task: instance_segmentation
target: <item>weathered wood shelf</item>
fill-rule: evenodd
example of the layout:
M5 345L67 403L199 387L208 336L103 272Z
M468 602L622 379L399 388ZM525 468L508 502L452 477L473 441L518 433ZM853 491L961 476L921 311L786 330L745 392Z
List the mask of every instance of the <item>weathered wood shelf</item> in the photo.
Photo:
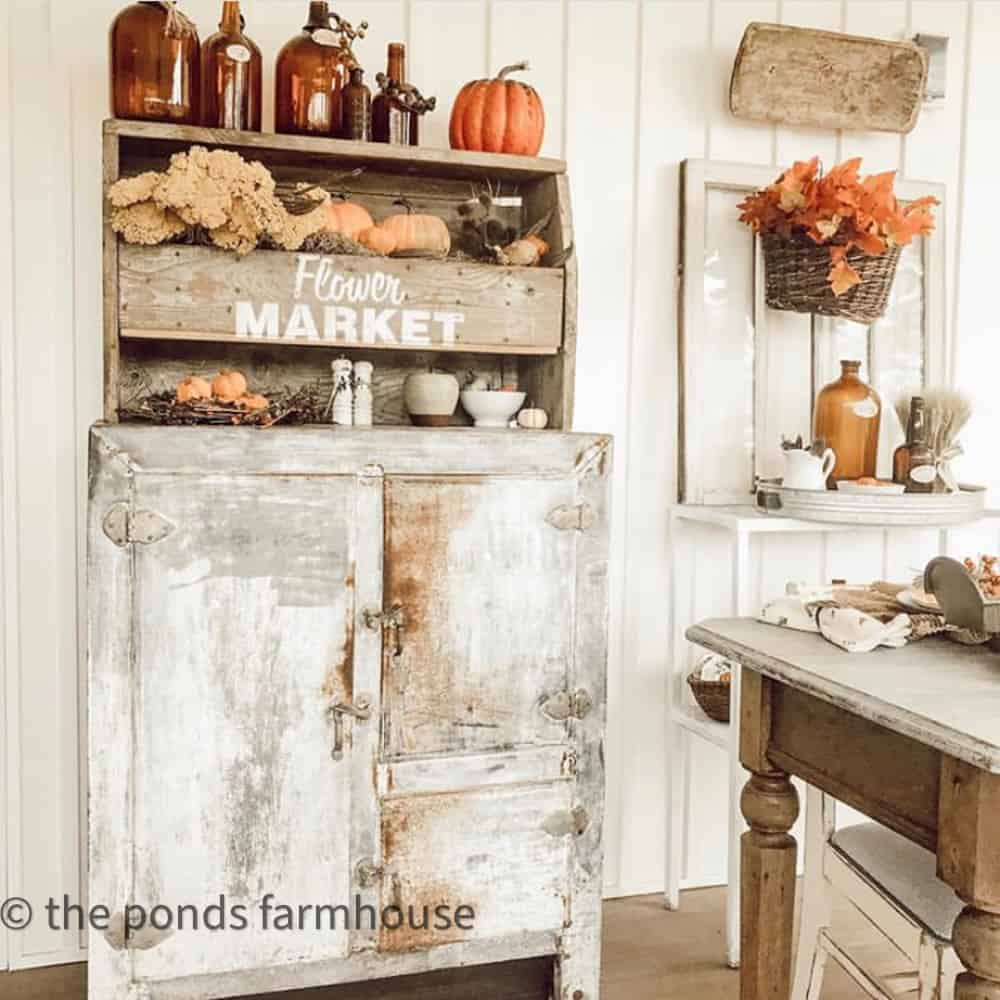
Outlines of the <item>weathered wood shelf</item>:
M371 360L375 367L376 421L391 423L408 421L401 397L406 375L431 366L516 381L534 405L547 409L552 429L569 429L572 419L572 388L575 362L576 264L573 254L559 267L511 268L459 258L440 260L360 257L257 250L243 257L212 247L176 244L148 247L123 244L112 231L105 211L105 419L116 421L119 407L142 385L159 392L188 367L202 372L216 365L241 366L253 384L294 386L326 378L331 360L341 354ZM549 220L541 234L556 255L573 247L566 165L562 160L391 146L380 144L111 120L104 124L104 184L144 171L165 169L171 155L195 145L229 149L265 164L278 181L306 181L345 193L379 219L396 210L393 203L404 196L416 210L443 218L457 241L475 195L487 186L513 202L505 218L522 231L543 218ZM382 294L335 296L314 275L321 268L326 279L382 287Z

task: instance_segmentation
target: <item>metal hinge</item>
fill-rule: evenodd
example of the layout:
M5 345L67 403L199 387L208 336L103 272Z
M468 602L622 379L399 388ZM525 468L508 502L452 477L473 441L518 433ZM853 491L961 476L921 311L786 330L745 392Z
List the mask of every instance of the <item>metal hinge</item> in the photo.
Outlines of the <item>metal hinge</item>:
M129 503L122 501L111 506L105 515L102 526L105 534L116 546L123 547L132 543L153 544L166 538L174 531L175 526L161 515L154 511L141 509L132 511Z
M563 691L558 692L545 699L541 705L542 713L554 721L565 721L571 718L582 719L593 709L593 701L587 690L579 689L574 693Z
M546 516L546 522L559 530L568 530L587 531L597 523L597 513L587 504L582 502L574 505L562 505L555 508Z
M583 807L577 807L573 809L560 811L551 814L543 821L543 828L545 832L554 837L560 837L572 835L579 836L583 834L589 826L590 820L588 812Z
M355 878L357 883L360 888L369 888L375 885L385 874L385 867L376 865L372 859L366 859L359 862L355 869Z

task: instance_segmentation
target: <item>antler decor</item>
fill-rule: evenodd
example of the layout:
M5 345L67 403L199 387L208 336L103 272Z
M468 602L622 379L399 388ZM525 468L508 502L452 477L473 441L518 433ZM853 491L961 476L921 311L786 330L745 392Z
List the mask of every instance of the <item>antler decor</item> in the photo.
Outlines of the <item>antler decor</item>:
M418 115L434 110L436 106L436 97L425 98L414 85L407 83L399 84L389 79L385 73L380 72L376 76L376 81L382 92L398 106L402 109Z

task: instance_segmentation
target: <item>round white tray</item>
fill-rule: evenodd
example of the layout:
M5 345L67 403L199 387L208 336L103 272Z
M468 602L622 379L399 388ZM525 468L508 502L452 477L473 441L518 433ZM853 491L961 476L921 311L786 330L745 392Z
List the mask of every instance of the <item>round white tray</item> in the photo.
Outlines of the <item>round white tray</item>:
M943 527L976 521L984 515L986 492L984 487L962 485L959 494L897 494L881 495L844 493L828 490L806 490L787 488L779 484L761 482L758 487L758 507L770 515L821 522L885 527L900 526L925 527Z

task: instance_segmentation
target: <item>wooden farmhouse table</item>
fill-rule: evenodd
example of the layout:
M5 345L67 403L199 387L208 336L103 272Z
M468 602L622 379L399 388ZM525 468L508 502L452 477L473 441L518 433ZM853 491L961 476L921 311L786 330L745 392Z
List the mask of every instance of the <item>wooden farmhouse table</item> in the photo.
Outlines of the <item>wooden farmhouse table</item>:
M716 619L693 626L686 633L689 640L742 664L740 758L749 773L740 804L750 829L743 835L741 901L742 931L741 1000L788 1000L790 984L797 843L789 832L798 814L798 799L789 777L796 776L936 853L938 874L966 904L953 929L953 945L966 971L958 977L956 1000L1000 1000L1000 654L931 637L901 649L847 654L820 637L746 619Z

